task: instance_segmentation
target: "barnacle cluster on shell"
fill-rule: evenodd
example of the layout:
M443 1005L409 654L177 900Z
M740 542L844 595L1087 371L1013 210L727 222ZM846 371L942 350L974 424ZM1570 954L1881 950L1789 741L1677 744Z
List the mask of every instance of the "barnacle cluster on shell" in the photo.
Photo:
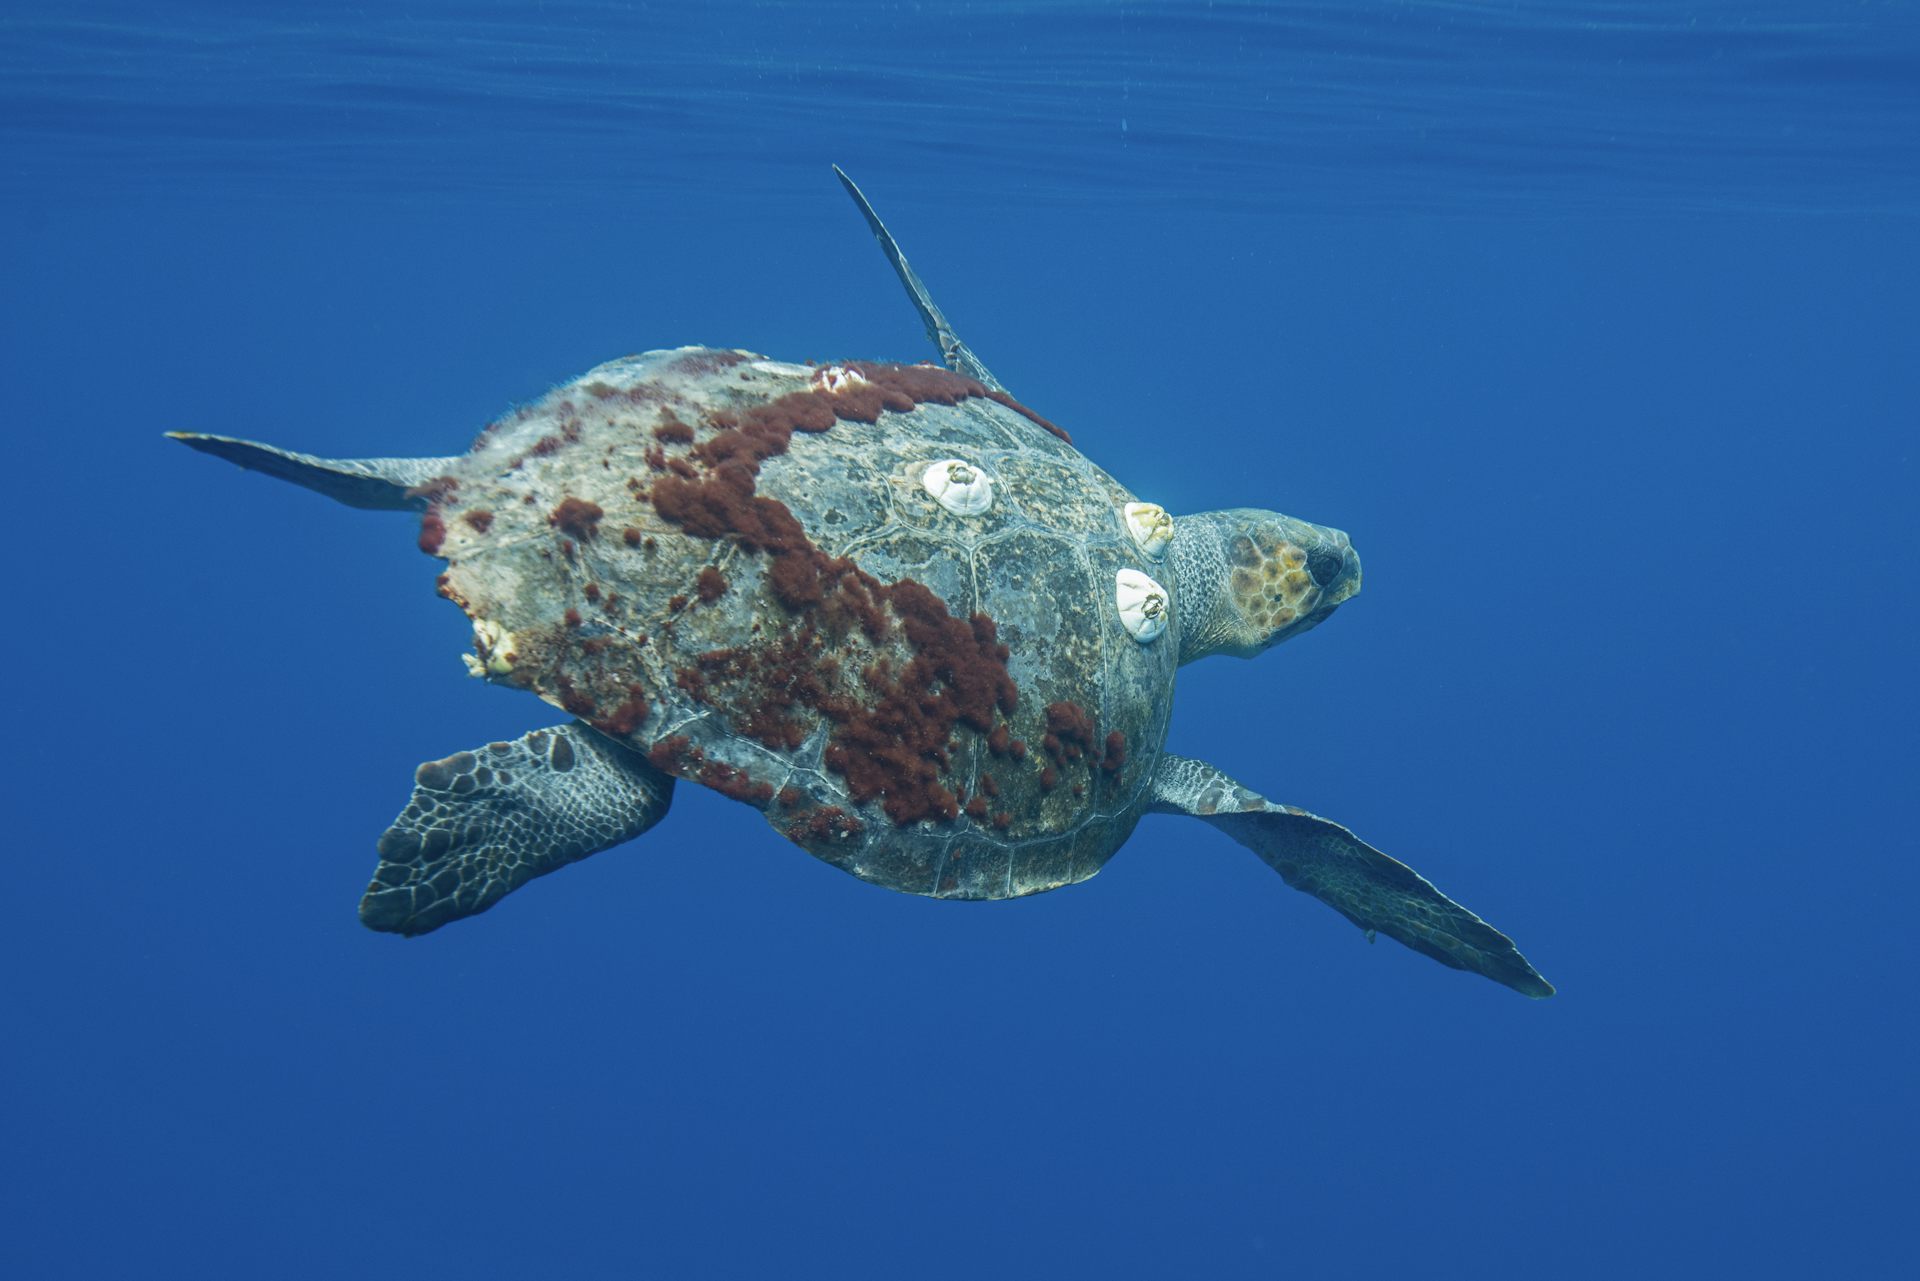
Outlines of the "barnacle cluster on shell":
M838 365L827 365L815 372L813 381L822 389L828 392L838 392L847 388L864 384L870 381L856 369Z
M468 654L461 655L470 675L476 677L505 675L512 671L517 657L514 651L516 640L515 635L490 619L475 619L473 626L474 644L478 657Z
M1170 610L1170 598L1165 588L1146 574L1130 568L1124 568L1117 571L1115 583L1116 604L1123 626L1134 639L1143 644L1153 641L1165 631Z
M1142 553L1154 560L1162 559L1173 535L1174 527L1172 517L1158 504L1138 502L1124 504L1122 511L1123 519L1129 533Z
M991 479L983 469L960 459L943 459L930 464L922 473L921 482L926 491L945 509L955 514L965 516L977 515L989 509L993 500L993 487Z

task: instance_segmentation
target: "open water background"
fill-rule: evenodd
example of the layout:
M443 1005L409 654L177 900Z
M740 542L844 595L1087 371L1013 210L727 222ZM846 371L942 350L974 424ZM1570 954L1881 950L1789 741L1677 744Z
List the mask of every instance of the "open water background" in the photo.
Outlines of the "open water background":
M261 5L11 4L0 16L0 345L8 385L6 895L0 1270L11 1277L1903 1276L1915 1182L1915 443L1920 397L1920 11L1911 3L782 4ZM1510 933L1561 991L1538 1004L1358 933L1200 823L1158 817L1090 884L1008 905L947 905L869 889L786 845L748 809L687 786L654 834L522 890L486 916L410 942L363 931L352 909L416 763L555 719L541 704L460 678L466 631L400 517L355 512L167 445L167 428L247 435L335 456L450 453L505 407L616 354L698 341L794 358L925 356L919 327L828 166L858 177L963 335L1011 388L1132 488L1176 511L1258 504L1349 529L1366 561L1366 592L1326 627L1247 665L1220 658L1182 672L1171 746L1355 828Z

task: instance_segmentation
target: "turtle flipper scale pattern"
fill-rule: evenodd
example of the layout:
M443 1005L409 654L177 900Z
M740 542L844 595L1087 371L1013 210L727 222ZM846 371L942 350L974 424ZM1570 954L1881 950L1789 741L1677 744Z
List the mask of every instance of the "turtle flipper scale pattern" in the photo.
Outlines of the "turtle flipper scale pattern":
M1409 867L1371 847L1343 826L1293 807L1272 804L1205 762L1166 754L1157 775L1152 812L1198 816L1255 852L1293 887L1313 895L1371 934L1378 931L1450 967L1478 973L1533 998L1551 996L1554 990L1505 935L1445 895Z
M667 813L674 779L591 729L576 723L528 733L514 742L498 742L419 766L410 802L378 842L381 861L358 910L363 923L376 930L415 936L484 910L527 881L644 833Z

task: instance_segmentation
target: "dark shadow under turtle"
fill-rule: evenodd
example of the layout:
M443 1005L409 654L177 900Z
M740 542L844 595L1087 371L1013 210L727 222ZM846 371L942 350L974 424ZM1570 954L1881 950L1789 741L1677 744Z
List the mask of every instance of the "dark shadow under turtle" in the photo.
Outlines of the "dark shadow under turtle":
M333 461L214 435L174 434L181 442L364 508L421 512L420 548L448 562L437 586L474 621L473 676L529 690L572 715L572 721L420 766L411 801L378 843L381 861L359 911L371 928L415 935L485 909L528 880L645 833L666 814L676 778L699 782L760 809L777 830L819 857L877 885L935 897L994 899L1035 893L1092 877L1148 812L1193 815L1219 828L1363 929L1539 998L1554 991L1502 934L1339 825L1259 796L1210 765L1163 751L1177 667L1213 654L1253 655L1317 625L1360 589L1360 564L1343 532L1247 508L1170 518L1085 459L1059 429L1013 399L951 329L863 196L841 175L924 320L945 365L789 364L738 351L685 348L612 360L491 425L462 457Z

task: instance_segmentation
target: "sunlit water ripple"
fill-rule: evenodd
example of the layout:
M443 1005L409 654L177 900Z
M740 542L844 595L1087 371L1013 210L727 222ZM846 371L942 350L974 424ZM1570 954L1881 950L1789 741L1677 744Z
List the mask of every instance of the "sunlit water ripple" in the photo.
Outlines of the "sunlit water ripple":
M1920 23L1911 4L1804 5L1623 3L1552 6L1424 0L1348 3L915 3L619 4L569 0L538 5L477 2L344 11L333 5L206 4L181 14L131 2L0 18L0 180L11 198L56 191L106 196L192 184L228 195L296 191L451 191L547 201L625 181L664 191L686 183L752 198L792 189L796 167L883 165L909 188L962 172L978 196L1081 204L1204 199L1260 210L1920 210Z

